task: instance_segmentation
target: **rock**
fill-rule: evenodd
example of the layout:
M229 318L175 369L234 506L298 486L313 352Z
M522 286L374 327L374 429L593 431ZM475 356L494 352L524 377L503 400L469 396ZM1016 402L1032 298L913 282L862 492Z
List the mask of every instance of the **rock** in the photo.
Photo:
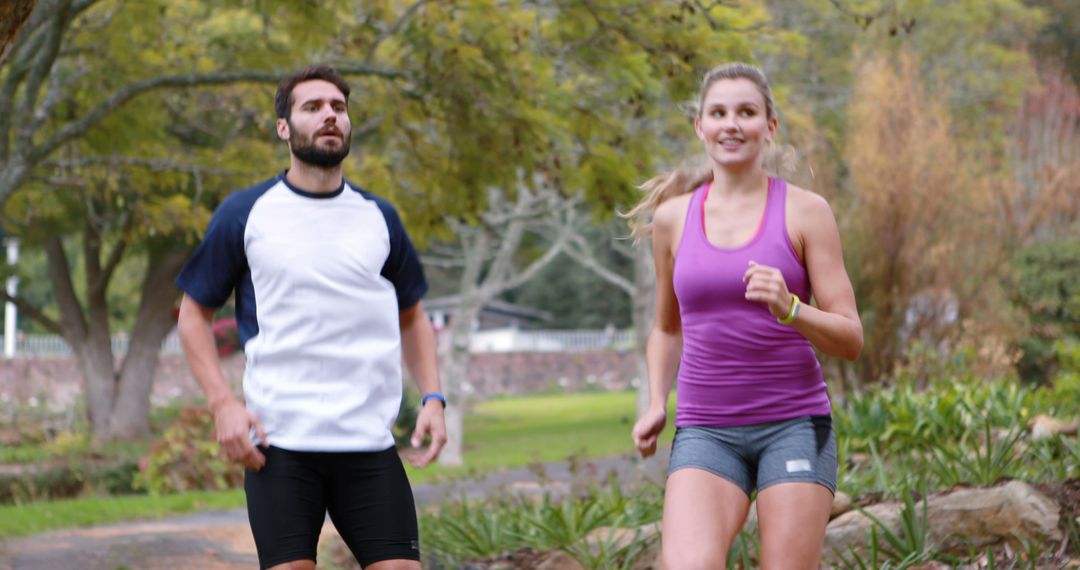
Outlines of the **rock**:
M536 570L584 570L584 567L574 558L564 551L560 550L555 550L550 553L537 565Z
M849 454L847 461L850 466L860 468L869 468L873 463L873 459L870 454L857 452Z
M849 495L840 491L837 491L834 498L830 514L830 519L834 518L850 510L853 500Z
M625 528L603 527L598 528L589 533L585 540L591 546L595 546L601 543L607 543L608 549L617 549L625 547L633 542L647 540L659 535L660 529L660 523L656 522L636 528Z
M1058 525L1061 511L1055 502L1025 483L1018 481L1011 481L1003 485L991 488L961 489L948 494L929 498L927 504L928 541L938 550L961 555L969 550L1001 542L1049 543L1062 540ZM873 522L860 511L850 511L833 520L827 527L824 555L827 560L835 560L836 552L847 553L849 545L861 554L866 554L865 545ZM898 532L901 505L896 503L884 503L868 507L864 510L894 532ZM915 505L921 515L922 502Z
M1031 420L1028 425L1031 432L1031 440L1037 440L1055 437L1058 435L1068 435L1073 436L1077 435L1078 429L1080 422L1075 421L1071 422L1065 422L1044 414L1040 414Z

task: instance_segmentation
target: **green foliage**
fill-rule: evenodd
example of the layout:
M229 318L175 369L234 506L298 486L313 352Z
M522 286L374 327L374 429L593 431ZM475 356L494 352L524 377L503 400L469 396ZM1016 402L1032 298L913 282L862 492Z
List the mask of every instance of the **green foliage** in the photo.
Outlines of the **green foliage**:
M518 541L516 527L518 522L512 508L508 508L503 504L489 504L478 506L470 505L466 500L454 505L447 505L441 508L438 515L421 515L421 532L426 548L434 552L447 564L452 564L454 560L466 560L472 558L481 558L510 550Z
M437 513L426 513L421 516L421 535L425 548L434 553L439 563L456 568L469 560L485 559L524 548L544 550L562 549L588 568L629 568L658 536L644 539L640 527L658 520L662 509L662 491L657 487L646 487L630 495L625 494L613 477L606 489L591 486L586 493L557 500L547 495L537 501L515 496L502 497L476 503L464 501L444 504ZM601 528L639 529L632 538L615 534L613 530L587 541L589 533Z
M403 390L403 395L392 431L396 445L400 448L410 446L412 433L414 432L418 415L420 410L420 395L412 383L407 383Z
M0 475L0 504L21 504L57 500L80 496L97 495L119 496L134 493L134 478L139 466L135 460L124 456L104 460L92 457L76 457L60 460L48 460L22 466L19 470Z
M837 432L850 440L851 452L868 452L872 442L885 453L931 449L962 439L981 426L983 417L995 427L1008 428L1025 423L1032 413L1031 407L1035 402L1034 390L1007 380L973 380L955 376L934 379L922 391L908 382L851 395L834 413Z
M237 487L243 481L243 467L228 461L219 454L219 446L213 437L214 423L212 414L204 408L185 408L173 425L166 430L160 441L154 444L140 463L140 471L135 485L153 494L175 493L199 490L223 490Z
M953 445L939 447L933 450L930 462L931 467L941 486L950 487L960 483L968 483L980 486L992 486L1004 478L1012 477L1018 473L1018 465L1015 461L1017 453L1017 445L1023 433L1019 428L996 438L992 430L990 420L988 416L984 421L984 429L981 440L968 436Z
M619 530L629 526L617 517L608 531L595 533L590 541L580 541L568 547L568 553L589 570L629 570L637 565L641 558L660 538L658 533L647 534L640 528L634 528L632 534L620 534Z
M1036 481L1065 481L1073 478L1080 477L1080 444L1075 437L1060 436L1029 442L1021 457L1022 463L1018 468L1022 470L1022 479Z
M1028 5L1041 9L1045 18L1043 26L1033 46L1034 51L1044 60L1059 61L1074 83L1080 85L1080 36L1076 32L1080 27L1080 9L1075 2L1068 0L1025 0Z
M1053 242L1036 244L1018 252L1012 263L1013 271L1012 284L1015 303L1027 313L1031 322L1031 333L1018 344L1023 353L1017 367L1023 378L1038 381L1050 380L1058 367L1065 364L1070 355L1059 352L1063 347L1058 343L1071 341L1074 345L1080 342L1080 286L1075 278L1080 270L1080 239L1069 239Z
M68 456L85 453L89 449L91 442L89 434L84 431L80 432L70 431L63 431L53 436L45 445L45 451L53 456Z
M749 532L744 529L740 531L735 540L728 555L726 567L731 569L748 570L758 567L754 561L760 561L760 537L758 532Z
M933 559L934 554L932 545L929 541L929 527L927 517L928 502L926 494L927 488L924 481L920 487L922 499L917 506L914 492L910 489L903 494L903 505L899 513L898 527L895 531L874 515L860 507L860 512L870 519L873 524L870 529L869 548L865 556L849 546L849 552L840 556L841 567L847 569L867 569L871 568L892 569L903 569L921 564Z
M1066 422L1074 418L1080 402L1080 391L1068 373L1059 376L1063 381L1036 389L1008 378L988 379L973 378L963 362L954 362L947 374L926 380L923 389L917 389L913 379L920 375L904 376L897 385L873 388L852 395L834 407L833 415L837 433L840 487L850 494L874 493L896 498L915 484L915 473L929 473L932 488L947 488L962 482L987 485L1006 477L1034 481L1058 481L1077 476L1078 447L1075 438L1061 436L1043 440L1027 441L1024 428L1038 414L1046 414Z

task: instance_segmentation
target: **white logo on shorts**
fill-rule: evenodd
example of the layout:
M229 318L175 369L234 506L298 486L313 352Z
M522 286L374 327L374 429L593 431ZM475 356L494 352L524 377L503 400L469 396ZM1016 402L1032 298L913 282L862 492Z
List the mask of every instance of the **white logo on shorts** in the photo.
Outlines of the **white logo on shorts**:
M806 459L799 459L795 460L788 460L786 463L786 471L790 473L794 472L811 471L812 469L810 462Z

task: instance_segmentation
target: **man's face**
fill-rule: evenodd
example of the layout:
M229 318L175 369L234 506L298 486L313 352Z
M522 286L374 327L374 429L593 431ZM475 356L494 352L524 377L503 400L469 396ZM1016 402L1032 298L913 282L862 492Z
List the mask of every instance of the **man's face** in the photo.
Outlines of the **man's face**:
M338 166L350 152L351 125L347 110L347 103L341 91L332 83L321 80L311 80L297 84L292 91L293 102L290 119L278 119L277 125L279 137L288 141L292 154L301 161L315 166L327 168Z

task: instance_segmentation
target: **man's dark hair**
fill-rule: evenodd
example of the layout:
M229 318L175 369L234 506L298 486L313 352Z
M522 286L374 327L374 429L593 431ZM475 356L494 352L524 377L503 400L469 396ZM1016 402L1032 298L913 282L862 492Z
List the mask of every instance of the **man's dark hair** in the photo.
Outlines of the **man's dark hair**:
M313 80L322 80L334 84L343 94L347 103L351 89L343 77L334 68L324 65L313 65L301 69L286 77L279 83L275 98L275 109L277 118L289 119L291 115L291 109L294 102L293 93L295 86L303 82Z

